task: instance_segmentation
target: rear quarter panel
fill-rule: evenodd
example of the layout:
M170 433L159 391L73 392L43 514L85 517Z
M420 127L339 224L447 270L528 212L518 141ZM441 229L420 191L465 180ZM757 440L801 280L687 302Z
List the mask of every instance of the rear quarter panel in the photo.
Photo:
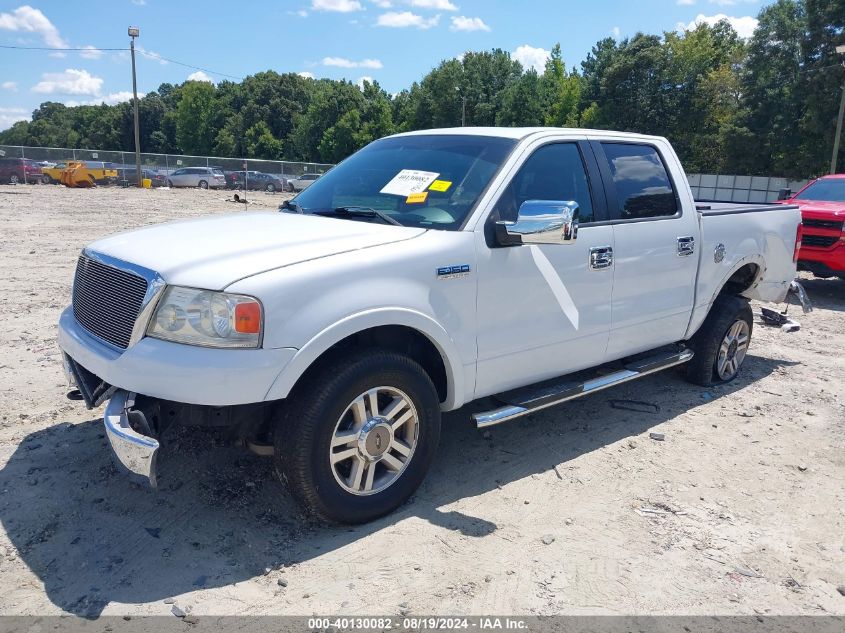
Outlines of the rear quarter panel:
M749 209L734 213L705 213L700 216L701 232L701 245L699 271L696 283L696 301L687 334L688 338L698 330L716 298L730 277L747 263L759 266L757 276L751 286L742 294L748 298L769 302L780 302L784 300L790 285L796 274L796 265L793 261L796 232L801 219L798 208L786 207L756 211ZM724 255L720 262L718 253L724 248Z

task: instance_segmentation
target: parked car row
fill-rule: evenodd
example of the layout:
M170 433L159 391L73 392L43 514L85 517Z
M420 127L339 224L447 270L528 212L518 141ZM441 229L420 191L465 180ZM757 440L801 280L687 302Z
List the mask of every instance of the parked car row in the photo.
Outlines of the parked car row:
M308 173L295 177L290 177L251 170L230 171L218 166L168 168L157 166L142 167L142 178L151 180L151 187L189 187L207 189L245 189L272 192L297 192L305 189L322 175L317 173ZM0 183L57 184L61 182L61 173L68 167L69 162L36 161L31 159L2 157L0 161ZM137 167L130 165L92 161L73 161L81 165L92 182L99 185L112 184L131 186L137 182Z

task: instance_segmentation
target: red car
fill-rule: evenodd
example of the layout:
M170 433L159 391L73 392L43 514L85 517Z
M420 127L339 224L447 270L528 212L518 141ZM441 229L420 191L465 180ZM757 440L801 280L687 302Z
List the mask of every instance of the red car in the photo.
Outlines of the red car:
M22 158L1 157L0 160L0 183L9 183L14 184L26 182L31 184L36 183L46 182L40 166L33 160Z
M798 205L802 214L802 238L798 262L798 269L811 272L817 277L825 278L835 276L845 278L845 174L838 174L819 178L811 182L793 196L781 200L785 203Z

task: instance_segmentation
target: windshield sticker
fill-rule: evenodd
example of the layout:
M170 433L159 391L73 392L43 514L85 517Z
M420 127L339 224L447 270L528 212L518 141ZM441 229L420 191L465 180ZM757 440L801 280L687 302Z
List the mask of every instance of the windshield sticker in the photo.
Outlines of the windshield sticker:
M429 192L425 191L424 192L414 193L410 195L406 198L406 204L411 204L424 203L427 198Z
M434 180L438 177L439 173L415 170L403 169L381 189L380 193L405 197L425 191Z
M441 192L446 192L451 187L452 183L451 181L440 180L436 180L430 185L429 189L430 191Z

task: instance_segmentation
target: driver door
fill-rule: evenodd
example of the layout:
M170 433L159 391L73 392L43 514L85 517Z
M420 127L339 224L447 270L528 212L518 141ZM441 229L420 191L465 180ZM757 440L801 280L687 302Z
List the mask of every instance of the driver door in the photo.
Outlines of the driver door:
M478 272L478 349L476 397L481 397L601 364L604 360L611 325L612 255L609 260L596 255L613 248L613 228L595 223L606 218L606 206L597 165L591 147L585 142L541 142L526 153L526 157L497 201L486 223L484 232L477 232ZM579 205L580 223L575 241L565 244L524 244L516 246L500 246L493 230L496 220L516 220L520 205L528 200L574 201Z

